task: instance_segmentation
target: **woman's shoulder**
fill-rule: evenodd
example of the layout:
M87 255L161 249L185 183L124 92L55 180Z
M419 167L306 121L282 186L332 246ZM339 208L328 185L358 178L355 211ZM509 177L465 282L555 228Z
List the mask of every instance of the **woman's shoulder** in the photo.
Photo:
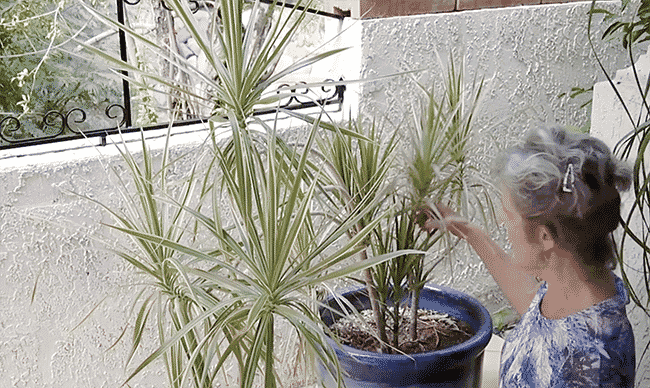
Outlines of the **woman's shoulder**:
M611 347L634 351L634 343L632 327L627 317L624 307L608 303L602 303L567 317L564 321L562 329L569 333L568 337L573 344L573 348L582 349L580 348L592 349L598 344L599 347L611 348Z
M502 379L507 382L522 381L534 382L533 386L573 385L580 387L632 387L634 379L635 351L633 332L625 311L624 289L618 289L619 295L582 311L558 320L546 319L537 307L546 290L546 284L542 283L530 309L513 332L517 331L516 335L507 339L502 354ZM522 374L520 370L529 370L527 377Z
M568 332L570 354L562 369L563 375L581 379L588 375L598 379L600 387L630 387L634 385L635 347L633 329L627 317L625 309L625 301L620 293L617 297L613 297L576 314L568 317L565 324Z
M628 329L632 329L626 314L626 306L629 302L629 297L624 284L619 277L615 277L617 294L596 304L585 309L570 315L565 318L565 330L579 330L592 337L612 337L611 330L618 331Z
M623 283L617 277L617 295L588 308L560 319L548 319L540 312L540 303L546 292L547 288L546 283L542 283L529 309L522 317L519 323L513 331L515 335L506 340L508 349L513 352L532 351L534 347L546 349L547 355L551 358L561 358L567 351L577 354L600 354L607 358L610 353L619 355L628 354L623 358L628 358L630 353L634 354L634 340L632 327L627 317L625 307L628 298Z

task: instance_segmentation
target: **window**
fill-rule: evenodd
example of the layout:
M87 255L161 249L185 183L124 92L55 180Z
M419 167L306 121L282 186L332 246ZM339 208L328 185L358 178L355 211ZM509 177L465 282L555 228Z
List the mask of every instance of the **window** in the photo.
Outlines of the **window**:
M98 21L84 16L76 2L46 0L42 1L6 1L0 10L0 83L3 91L0 95L0 147L11 147L16 145L32 143L38 139L43 140L78 136L92 126L96 128L108 128L124 120L123 89L119 77L92 61L79 60L79 47L74 40L91 42L95 41L107 50L119 50L117 34L107 33ZM116 4L114 0L105 0L97 5L115 13Z
M0 149L5 149L89 137L105 138L112 133L123 132L162 128L173 118L175 123L188 124L203 121L219 107L200 78L184 70L188 65L200 70L205 57L184 27L161 0L87 0L98 15L108 15L107 19L92 17L83 5L73 0L45 0L41 1L11 0L0 7L0 81L3 92L0 96ZM109 69L101 56L87 54L84 44L114 54L139 70L156 73L167 82L187 86L187 94L182 96L162 84L154 85L135 71L118 73ZM288 109L303 109L318 104L341 104L345 86L314 90L309 88L295 91L311 95L309 99L296 97L287 100L284 104ZM189 0L188 4L199 23L209 29L216 1ZM162 48L157 52L141 42L135 42L116 27L121 24L136 31ZM323 19L342 17L310 9L320 16L307 23L324 23ZM323 74L320 80L337 79L338 75ZM305 31L318 29L311 25ZM182 61L185 66L179 66L176 61Z

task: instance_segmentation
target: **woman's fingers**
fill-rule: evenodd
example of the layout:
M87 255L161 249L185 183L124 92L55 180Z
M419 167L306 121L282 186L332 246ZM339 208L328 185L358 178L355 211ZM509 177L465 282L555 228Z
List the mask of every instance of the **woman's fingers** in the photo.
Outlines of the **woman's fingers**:
M464 218L457 216L450 216L444 218L440 220L429 220L429 224L437 229L446 230L463 239L467 237L469 226L469 221Z
M426 216L423 221L419 223L421 227L430 233L433 233L437 230L447 230L460 238L464 238L467 236L469 221L464 218L459 216L448 208L441 209L427 209L420 212Z
M438 203L433 206L432 211L432 212L436 212L439 216L441 216L445 218L451 216L457 216L456 212L449 207L440 203Z
M469 233L470 225L469 221L467 219L460 216L448 206L439 203L434 205L424 207L418 210L419 224L422 228L431 234L438 230L446 230L457 236L457 237L465 239Z
M424 229L431 233L435 230L440 229L441 229L445 226L443 224L440 220L436 220L429 218L424 221L424 222L422 226Z

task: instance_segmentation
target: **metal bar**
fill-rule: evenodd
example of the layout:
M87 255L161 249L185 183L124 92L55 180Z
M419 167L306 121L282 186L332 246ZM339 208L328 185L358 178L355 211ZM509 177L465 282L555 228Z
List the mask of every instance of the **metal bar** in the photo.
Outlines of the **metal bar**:
M297 6L294 4L286 2L269 0L258 0L262 3L269 4L274 4L278 6L282 6L288 8L296 8L301 11L305 11L308 13L316 14L316 15L339 19L341 20L345 18L345 16L328 12L302 6Z
M122 80L123 86L123 96L125 112L125 123L128 127L132 126L130 89L129 82L125 79ZM121 59L127 63L127 55L126 36L124 30L120 29L118 33L119 35L119 40ZM124 0L117 0L117 16L119 24L125 25ZM122 74L128 77L128 71L121 71Z

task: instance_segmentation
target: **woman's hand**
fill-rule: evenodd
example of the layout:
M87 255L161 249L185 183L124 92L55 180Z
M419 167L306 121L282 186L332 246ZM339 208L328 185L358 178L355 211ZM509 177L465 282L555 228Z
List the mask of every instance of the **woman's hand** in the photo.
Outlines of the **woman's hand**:
M418 211L419 219L419 224L421 228L427 231L431 234L435 233L438 229L443 230L447 230L456 236L465 240L474 226L466 219L460 216L450 208L439 203L432 207L426 206Z

